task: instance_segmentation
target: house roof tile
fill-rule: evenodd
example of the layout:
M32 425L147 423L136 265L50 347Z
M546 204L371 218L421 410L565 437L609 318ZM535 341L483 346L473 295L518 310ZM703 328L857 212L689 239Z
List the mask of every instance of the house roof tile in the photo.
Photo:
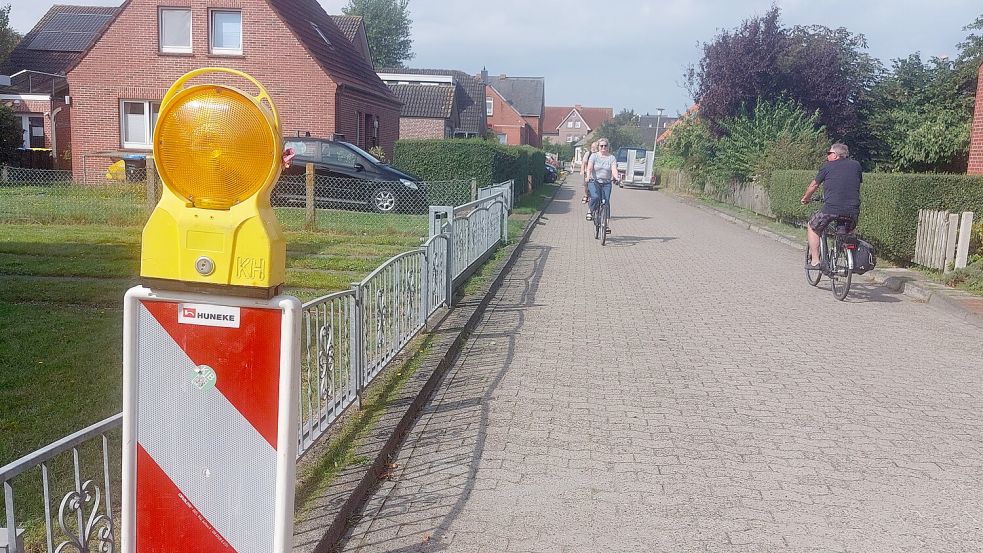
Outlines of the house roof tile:
M316 0L267 0L269 4L279 15L321 67L338 82L396 101L389 88L378 76L368 61L363 58L352 43Z
M560 124L565 120L572 111L576 110L587 125L588 128L593 130L598 128L604 121L613 118L613 108L604 108L576 106L548 106L545 108L544 125L544 132L557 130Z
M54 5L22 39L11 52L1 71L8 75L24 70L63 75L78 62L109 25L119 8L114 7ZM37 90L50 90L50 77L35 75L29 81L26 77L16 80L9 89L26 93L29 86Z
M485 88L480 78L458 70L433 69L393 68L379 69L380 73L402 73L420 75L451 75L461 87L457 94L458 107L461 111L459 127L455 131L483 135L486 130L485 99Z
M545 80L540 77L513 77L500 76L496 77L489 77L488 82L520 115L542 117L544 112L545 88Z
M404 103L400 116L405 117L450 119L453 114L456 87L452 85L391 84L389 85L397 98Z
M340 31L344 34L349 41L353 42L355 39L360 25L362 21L362 17L358 16L336 15L331 15L332 19L338 27Z

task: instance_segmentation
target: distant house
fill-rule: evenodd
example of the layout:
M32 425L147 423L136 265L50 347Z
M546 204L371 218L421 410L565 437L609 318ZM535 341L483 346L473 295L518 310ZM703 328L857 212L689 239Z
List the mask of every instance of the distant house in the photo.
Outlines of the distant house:
M579 104L574 106L549 106L545 107L544 130L544 136L550 138L555 143L568 143L575 144L595 130L606 121L613 118L613 109L604 107L585 107Z
M72 150L71 109L67 71L76 65L113 19L118 9L113 7L71 6L53 6L14 48L0 73L11 76L11 86L0 88L0 104L10 107L22 123L23 148L50 149L53 155L53 166L57 168L70 167L70 158Z
M404 84L389 84L390 88L398 99L403 103L400 116L400 138L414 138L418 139L435 138L453 138L456 129L460 126L460 116L461 108L458 99L458 87L451 83L425 85L417 83L408 83Z
M545 80L540 77L509 77L505 75L490 77L483 70L482 79L486 84L486 92L485 103L489 129L493 131L502 143L517 145L530 145L538 148L542 146L544 111L545 113Z
M370 63L315 0L210 0L192 3L163 0L129 0L112 12L80 12L80 7L54 6L21 43L15 69L38 70L50 49L65 48L64 42L78 35L65 29L89 29L73 43L70 58L60 69L70 98L72 165L76 178L102 171L109 162L107 155L128 152L150 152L153 144L153 129L164 93L177 78L193 69L218 65L247 72L266 86L280 113L282 133L328 137L340 135L364 149L380 145L389 157L398 138L400 102L376 74ZM250 84L219 75L210 78L250 91ZM38 50L37 37L47 37Z
M661 143L663 134L679 117L677 116L661 115L652 115L646 114L640 116L638 124L641 131L643 144L647 149L653 149L657 139Z
M458 120L451 136L458 138L484 137L487 129L487 121L485 113L485 87L480 78L458 70L431 69L390 68L379 70L379 76L389 85L435 86L451 84L455 87L455 108L458 112ZM415 114L420 112L418 105L404 109L409 119L417 118ZM417 128L419 123L412 123L408 128ZM407 137L414 136L416 131L410 131Z

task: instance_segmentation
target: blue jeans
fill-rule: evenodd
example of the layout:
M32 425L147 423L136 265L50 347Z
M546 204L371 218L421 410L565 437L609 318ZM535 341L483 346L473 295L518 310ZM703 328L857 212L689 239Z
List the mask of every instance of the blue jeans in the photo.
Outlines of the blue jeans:
M590 193L589 208L592 212L596 210L602 194L605 201L610 209L612 187L612 183L609 181L604 183L600 183L594 180L588 182L589 195Z

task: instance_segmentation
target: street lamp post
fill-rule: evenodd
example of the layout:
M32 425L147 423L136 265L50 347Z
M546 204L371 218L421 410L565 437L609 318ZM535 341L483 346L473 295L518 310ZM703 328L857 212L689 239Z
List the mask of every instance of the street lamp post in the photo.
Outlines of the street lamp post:
M660 134L661 121L661 117L665 108L657 108L657 120L655 136L653 147L653 151L657 151L658 145L658 138Z

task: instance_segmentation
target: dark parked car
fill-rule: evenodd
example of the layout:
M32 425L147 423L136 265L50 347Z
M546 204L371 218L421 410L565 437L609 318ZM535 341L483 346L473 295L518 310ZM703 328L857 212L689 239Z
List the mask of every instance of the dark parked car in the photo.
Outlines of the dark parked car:
M556 181L557 177L557 170L551 165L545 163L544 178L544 183L552 183Z
M314 138L292 138L284 138L285 148L292 148L295 153L291 166L283 171L280 179L272 194L272 202L276 205L304 204L306 200L305 173L307 164L312 163L315 171L314 200L319 205L366 207L378 212L425 212L428 205L424 183L414 176L390 167L355 145L344 141Z

